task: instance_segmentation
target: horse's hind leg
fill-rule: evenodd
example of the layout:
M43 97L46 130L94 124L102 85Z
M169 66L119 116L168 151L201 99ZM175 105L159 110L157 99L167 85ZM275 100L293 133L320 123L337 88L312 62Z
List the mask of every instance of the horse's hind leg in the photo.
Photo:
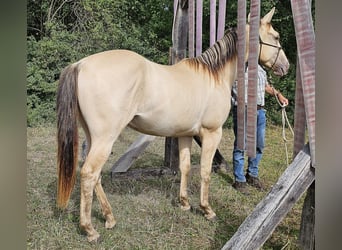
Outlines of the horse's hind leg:
M191 167L190 162L190 154L192 141L192 137L180 137L179 139L178 137L179 149L179 166L181 173L180 193L180 197L181 209L184 210L189 210L191 207L189 203L187 189L187 185L189 172Z
M209 191L210 177L212 165L212 161L216 150L218 146L222 136L222 127L214 131L210 131L206 129L201 130L202 147L201 158L201 190L200 205L204 212L206 218L210 220L215 218L216 216L215 212L212 209L209 204Z
M101 177L100 175L98 182L96 183L95 190L96 195L101 205L103 216L104 216L106 220L105 225L106 228L109 229L115 226L116 222L114 217L112 213L112 209L109 203L102 187L101 181Z
M93 192L96 186L96 191L100 198L99 199L107 220L109 219L108 225L116 224L111 211L110 206L105 195L101 186L100 180L100 176L101 170L109 155L112 147L113 141L109 141L108 138L102 138L91 142L91 147L85 162L81 170L81 191L80 214L80 226L87 234L88 241L97 241L99 235L92 225L91 220L91 213L93 196Z
M79 120L85 133L86 139L83 141L82 146L81 157L82 155L82 159L84 162L86 158L89 152L89 151L91 144L90 133L88 127L83 118L83 116L79 116Z

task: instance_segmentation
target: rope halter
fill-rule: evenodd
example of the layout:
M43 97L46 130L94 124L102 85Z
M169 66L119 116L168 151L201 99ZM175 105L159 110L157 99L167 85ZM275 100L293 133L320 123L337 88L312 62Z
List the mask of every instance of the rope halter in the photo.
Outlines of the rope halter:
M260 36L259 37L259 45L260 43L259 57L258 61L260 65L260 58L262 47L262 45L264 45L276 48L278 49L276 58L273 63L271 67L272 71L275 64L278 59L280 51L281 49L282 51L282 47L277 45L272 45L274 44L267 43L262 40Z

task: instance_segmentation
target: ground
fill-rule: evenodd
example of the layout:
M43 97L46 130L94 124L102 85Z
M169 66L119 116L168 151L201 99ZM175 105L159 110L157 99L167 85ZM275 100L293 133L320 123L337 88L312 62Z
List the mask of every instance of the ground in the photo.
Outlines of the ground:
M217 215L217 220L207 222L199 208L199 191L200 187L199 168L200 149L194 141L192 155L192 172L189 184L190 201L193 208L190 212L183 212L179 206L178 198L180 175L173 175L166 172L162 175L158 174L163 164L164 138L156 138L136 161L128 174L118 174L111 178L110 171L112 165L135 139L139 134L129 129L125 130L113 147L113 152L103 169L102 180L104 189L113 209L113 213L117 221L117 225L112 229L108 230L104 228L104 222L98 202L94 199L92 214L92 220L95 227L101 235L101 242L96 244L89 244L84 234L79 228L79 204L80 194L78 169L76 184L66 211L56 210L56 128L52 127L27 128L27 249L221 249L256 205L268 192L286 167L286 155L280 127L268 126L266 136L266 146L260 169L260 176L266 187L266 191L260 191L250 188L251 194L247 196L241 194L231 187L233 180L231 160L233 138L232 129L224 129L223 138L218 148L229 164L229 173L213 173L211 178L210 195L210 203ZM301 215L302 198L276 229L270 238L264 245L262 249L298 249L297 241ZM288 152L292 152L291 142L288 142ZM80 142L84 140L84 135L80 132Z

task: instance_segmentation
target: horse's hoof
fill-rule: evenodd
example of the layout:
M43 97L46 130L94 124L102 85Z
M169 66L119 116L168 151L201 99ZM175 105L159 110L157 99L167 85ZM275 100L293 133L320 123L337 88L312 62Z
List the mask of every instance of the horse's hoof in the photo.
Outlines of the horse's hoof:
M87 238L88 242L91 243L96 243L100 242L100 236L97 232L91 235L88 235Z
M182 211L188 211L192 208L191 207L190 205L184 205L186 206L182 205L181 206Z
M116 222L114 218L110 219L108 219L105 223L105 227L106 229L110 229L114 227L116 224Z
M215 213L211 214L205 214L205 218L210 221L216 221L217 217Z

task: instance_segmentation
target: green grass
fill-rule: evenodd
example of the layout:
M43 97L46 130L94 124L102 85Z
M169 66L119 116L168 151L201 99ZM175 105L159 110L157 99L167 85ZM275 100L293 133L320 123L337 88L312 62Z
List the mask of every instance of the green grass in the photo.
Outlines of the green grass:
M167 174L161 176L143 175L132 176L124 175L116 175L112 180L110 174L111 166L126 149L130 143L134 141L138 134L130 129L126 129L119 138L113 147L113 152L103 169L102 183L107 196L111 204L117 223L113 229L108 230L104 228L104 220L102 216L98 201L94 198L92 214L92 222L101 236L101 242L96 244L88 243L84 234L79 228L79 209L80 195L79 168L77 175L77 180L67 210L63 212L55 208L56 200L56 129L51 127L27 128L27 249L211 249L221 249L256 205L268 192L286 167L285 149L281 134L281 128L273 126L268 126L266 136L266 147L260 167L260 176L266 187L267 191L257 191L251 188L250 196L245 196L235 191L231 186L233 179L231 159L233 139L232 129L225 129L219 149L229 164L230 170L227 174L212 173L210 192L210 203L217 215L217 220L213 222L206 220L199 209L199 193L200 187L199 166L200 148L193 142L192 161L193 166L189 183L189 188L190 201L193 208L190 212L181 211L178 200L180 173L175 176ZM301 212L302 198L276 229L261 249L300 249L296 243L299 231ZM147 169L157 169L163 166L164 138L156 138L136 161L132 167L132 171L142 168ZM84 133L80 133L80 142L84 139ZM289 146L289 152L293 152L290 141Z

